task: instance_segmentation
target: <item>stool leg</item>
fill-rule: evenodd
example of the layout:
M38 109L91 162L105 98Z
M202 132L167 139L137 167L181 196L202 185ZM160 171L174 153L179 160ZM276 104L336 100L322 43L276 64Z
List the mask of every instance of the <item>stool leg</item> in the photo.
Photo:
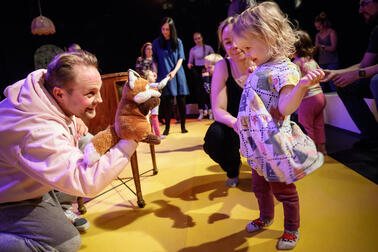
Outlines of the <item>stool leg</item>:
M135 185L137 197L137 203L140 208L142 208L145 206L145 202L144 202L141 190L141 187L139 173L137 157L136 150L130 159L132 171Z
M151 155L153 166L153 175L155 175L159 172L158 171L156 163L155 148L153 144L150 144L150 149Z
M85 214L87 211L87 210L84 204L83 199L82 197L77 197L78 209L78 210L81 214Z

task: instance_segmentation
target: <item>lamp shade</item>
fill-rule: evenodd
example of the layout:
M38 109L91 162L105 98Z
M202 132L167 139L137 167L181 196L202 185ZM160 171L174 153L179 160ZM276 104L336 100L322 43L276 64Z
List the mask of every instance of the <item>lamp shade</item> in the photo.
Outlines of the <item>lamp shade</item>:
M53 34L56 32L55 27L52 21L48 18L44 16L40 15L32 20L31 29L32 34L37 35L46 35Z

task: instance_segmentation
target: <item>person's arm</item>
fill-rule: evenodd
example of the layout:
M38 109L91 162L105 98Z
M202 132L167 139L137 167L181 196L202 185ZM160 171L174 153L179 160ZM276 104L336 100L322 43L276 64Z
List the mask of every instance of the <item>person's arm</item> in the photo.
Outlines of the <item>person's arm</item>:
M378 64L373 65L368 67L361 67L358 63L357 67L351 68L349 70L339 74L335 74L333 78L332 79L335 84L340 87L344 87L354 82L359 79L368 78L369 78L378 73ZM359 76L361 71L364 72L363 76Z
M170 73L169 72L167 76L170 76L170 80L172 80L175 76L177 72L180 68L182 65L183 60L181 57L177 62L175 67Z
M366 52L362 60L359 64L356 64L344 69L333 70L329 70L325 69L324 71L327 76L321 82L326 82L332 80L334 84L340 87L344 87L352 83L360 78L359 73L360 70L365 70L365 77L361 78L368 78L376 74L374 65L376 66L375 62L377 62L378 56L377 54Z
M188 69L191 69L193 65L194 61L193 51L194 49L192 48L189 53L189 58L188 63L187 67L188 65Z
M226 83L228 76L227 64L224 59L217 62L214 69L212 77L211 88L211 103L214 117L215 121L222 123L232 128L235 123L237 119L230 114L227 110L227 105L228 103L227 98L227 90Z
M177 51L178 49L178 60L175 67L172 71L167 74L167 76L170 76L170 80L172 80L175 76L178 71L182 65L183 61L185 58L184 50L182 42L179 38L178 40L178 46Z
M291 114L297 110L301 102L309 87L317 83L324 77L324 72L320 69L309 72L304 76L300 79L297 85L287 85L281 88L279 97L279 101L278 105L280 113L285 116Z
M134 152L137 146L137 142L130 140L121 140L107 152L101 156L97 153L92 143L87 144L84 150L84 153L72 144L71 136L63 126L50 122L41 127L29 131L25 138L25 142L22 146L17 157L17 165L24 173L46 186L50 187L65 193L78 196L91 197L95 196L114 180L129 162L131 156Z

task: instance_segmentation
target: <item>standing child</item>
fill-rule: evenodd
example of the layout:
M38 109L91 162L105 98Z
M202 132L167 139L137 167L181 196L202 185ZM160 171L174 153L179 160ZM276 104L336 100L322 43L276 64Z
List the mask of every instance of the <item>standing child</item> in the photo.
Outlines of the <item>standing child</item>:
M234 127L239 133L241 154L247 158L248 163L252 168L253 191L258 201L260 212L260 218L254 220L247 224L246 228L248 232L253 232L268 226L273 222L274 214L274 195L277 200L283 203L284 215L284 233L277 245L277 249L291 249L295 247L299 237L299 198L294 182L320 167L324 161L324 156L316 151L315 145L311 139L301 131L299 127L290 120L290 116L298 107L308 88L318 82L325 75L321 69L313 71L301 78L297 66L287 57L295 52L294 44L297 40L296 35L289 20L276 3L272 2L263 2L253 7L248 9L237 17L233 29L233 36L238 47L243 50L247 58L253 61L257 66L245 84L240 103L238 117Z
M214 69L215 64L219 61L223 59L224 58L220 55L215 53L214 53L207 55L204 59L204 64L205 70L202 74L204 89L209 96L211 93L211 81ZM213 120L213 115L211 107L211 102L210 102L208 114L210 120Z
M305 129L308 135L316 144L317 149L325 155L326 155L324 122L323 111L326 105L326 100L319 82L313 86L309 87L298 109L298 119ZM314 48L311 38L307 32L299 30L297 34L299 40L295 44L296 53L295 54L294 62L299 68L301 72L301 76L305 76L309 72L320 68L313 58L315 46Z
M169 79L169 77L164 78L161 82L155 84L157 77L156 73L151 70L144 70L144 75L147 80L150 84L150 88L155 88L159 90L161 93L161 91L166 85ZM155 106L151 111L151 124L155 135L161 137L159 138L163 139L167 136L165 135L161 135L160 132L158 117L159 106Z

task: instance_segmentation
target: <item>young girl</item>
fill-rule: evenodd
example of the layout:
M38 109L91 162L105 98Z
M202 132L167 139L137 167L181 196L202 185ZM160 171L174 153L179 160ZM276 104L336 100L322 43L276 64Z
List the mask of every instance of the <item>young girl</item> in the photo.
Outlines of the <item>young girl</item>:
M223 59L224 58L220 55L215 53L214 53L207 55L204 59L204 63L205 71L202 73L203 85L204 90L210 95L211 93L211 81L214 69L215 64L219 61ZM211 105L209 106L210 108L208 113L210 121L211 120L213 120L213 115L211 107Z
M326 104L326 100L319 82L308 89L298 109L298 119L305 129L309 137L316 143L317 149L325 155L326 155L324 122L323 111ZM313 70L319 69L319 66L313 58L314 52L314 47L311 38L307 32L303 31L297 31L298 40L295 44L296 54L293 62L299 67L302 76Z
M294 46L296 35L288 19L282 12L277 4L273 2L263 2L253 7L248 9L237 18L233 27L233 36L238 47L243 50L247 58L253 61L257 66L245 84L240 103L238 118L234 128L239 132L241 154L247 158L248 163L252 168L253 190L258 201L261 217L248 223L246 228L248 232L254 232L273 223L274 213L274 195L278 201L283 202L284 216L284 233L277 245L277 249L291 249L295 247L299 237L299 199L294 182L320 167L324 161L323 155L317 152L314 142L301 131L299 127L290 121L290 116L298 107L309 86L313 85L325 76L321 69L309 73L301 79L297 66L287 57L295 52Z
M149 82L151 88L157 88L161 93L161 91L166 85L169 79L169 77L164 78L161 82L155 84L157 77L156 73L151 70L146 70L145 72L144 70L144 75ZM154 133L162 139L163 139L167 136L160 134L159 124L158 117L159 106L155 106L151 111L151 123Z

